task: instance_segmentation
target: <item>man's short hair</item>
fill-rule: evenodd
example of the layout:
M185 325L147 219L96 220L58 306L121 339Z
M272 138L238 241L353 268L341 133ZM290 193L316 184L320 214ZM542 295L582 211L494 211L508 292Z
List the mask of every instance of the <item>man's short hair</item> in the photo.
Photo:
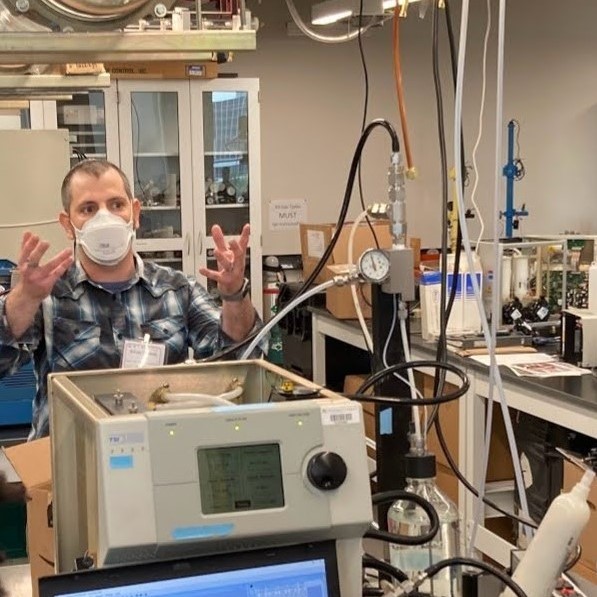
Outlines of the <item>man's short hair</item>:
M61 196L63 207L66 213L69 212L71 201L71 185L72 179L75 175L80 173L99 178L105 173L110 170L116 171L120 176L122 180L127 197L132 201L133 196L130 184L124 172L116 165L106 160L100 159L86 159L74 165L64 178L61 189Z

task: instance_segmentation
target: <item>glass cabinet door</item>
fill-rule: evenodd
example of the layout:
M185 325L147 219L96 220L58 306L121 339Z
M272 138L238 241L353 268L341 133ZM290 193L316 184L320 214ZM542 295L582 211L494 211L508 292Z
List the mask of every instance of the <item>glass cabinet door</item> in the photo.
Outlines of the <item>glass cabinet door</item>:
M144 258L190 273L193 268L192 262L191 239L192 222L185 222L183 195L191 196L184 180L185 175L190 178L190 141L184 141L184 131L188 128L188 89L177 82L118 82L121 99L119 110L121 125L121 150L124 146L124 136L127 140L126 153L121 153L122 164L131 180L135 195L141 202L140 226L137 231L136 248Z
M70 100L56 100L56 110L57 128L69 130L69 143L71 150L71 166L83 159L89 158L108 159L108 150L106 120L106 103L103 91L91 91L82 93L75 93Z
M140 199L142 206L140 226L136 237L149 239L166 238L181 238L180 192L179 188L180 172L180 151L178 131L179 118L176 92L131 92L132 141L133 145L133 183L135 196Z
M239 236L245 224L251 223L251 233L247 253L246 276L250 279L252 296L260 297L262 284L261 259L261 218L259 102L259 81L255 79L227 79L223 78L210 81L192 81L190 87L194 198L195 254L195 265L216 268L217 263L213 256L214 242L211 232L212 226L218 223L228 241ZM214 284L200 275L199 280L211 290ZM261 300L254 300L259 310Z
M239 235L244 225L250 221L249 206L251 199L249 190L248 115L248 93L244 91L203 91L203 122L205 214L206 234L210 236L213 224L219 224L227 237Z

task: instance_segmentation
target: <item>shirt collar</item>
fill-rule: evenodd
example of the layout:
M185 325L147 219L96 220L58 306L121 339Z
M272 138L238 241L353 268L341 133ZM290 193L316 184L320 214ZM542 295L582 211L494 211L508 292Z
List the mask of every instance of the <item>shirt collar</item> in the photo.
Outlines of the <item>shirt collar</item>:
M78 259L77 258L70 272L69 279L70 277L73 289L87 282L96 286L99 284L90 279ZM134 254L135 266L135 272L130 281L131 283L131 287L137 283L141 278L145 283L150 284L150 282L146 272L146 268L144 262L138 254Z

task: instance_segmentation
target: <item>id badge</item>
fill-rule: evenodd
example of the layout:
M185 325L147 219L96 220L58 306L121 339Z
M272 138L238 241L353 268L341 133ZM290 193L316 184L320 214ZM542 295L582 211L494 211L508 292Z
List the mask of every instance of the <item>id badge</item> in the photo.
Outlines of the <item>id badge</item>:
M165 362L166 348L165 344L151 342L148 334L146 334L143 340L125 340L121 364L121 368L145 368L162 366Z

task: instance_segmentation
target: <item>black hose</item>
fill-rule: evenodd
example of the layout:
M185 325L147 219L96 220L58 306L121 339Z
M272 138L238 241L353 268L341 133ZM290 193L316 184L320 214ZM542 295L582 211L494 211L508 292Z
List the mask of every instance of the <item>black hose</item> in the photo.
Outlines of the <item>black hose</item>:
M378 559L368 554L364 554L362 559L363 567L370 568L386 574L399 582L403 582L408 580L408 576L402 571L387 562Z
M440 527L439 518L433 505L419 495L403 490L394 490L374 494L372 497L372 505L377 505L396 501L398 499L415 503L423 510L428 517L430 522L430 530L426 533L416 536L401 535L375 529L371 529L365 533L364 537L372 539L384 541L393 544L411 546L422 545L432 540L439 531Z
M368 377L358 389L355 394L347 395L347 397L353 397L357 400L362 400L366 401L368 399L372 402L380 402L397 403L407 405L422 405L439 404L458 399L466 393L470 387L470 382L467 375L459 368L449 363L442 363L431 360L423 360L419 361L412 361L408 363L399 363L386 368ZM420 399L394 398L365 395L365 392L379 381L391 375L395 372L399 372L411 369L415 369L420 367L428 367L443 369L456 375L461 380L461 386L449 394L442 396L435 396L431 398Z
M367 125L360 136L350 167L347 183L335 232L330 242L313 271L297 292L295 297L301 296L310 288L330 257L337 243L346 219L358 167L364 146L373 130L378 127L384 128L390 136L391 140L392 153L398 153L400 149L399 138L393 126L387 121L383 119L375 119ZM256 330L242 341L229 346L218 352L197 361L201 363L217 361L235 352L239 349L253 341L258 334L260 330Z
M511 577L494 566L483 561L462 557L453 557L433 564L424 571L427 577L433 577L444 568L460 566L463 567L470 567L482 570L496 577L509 587L518 597L528 597L521 587L513 581ZM538 575L542 572L537 571ZM424 579L420 584L426 580Z

